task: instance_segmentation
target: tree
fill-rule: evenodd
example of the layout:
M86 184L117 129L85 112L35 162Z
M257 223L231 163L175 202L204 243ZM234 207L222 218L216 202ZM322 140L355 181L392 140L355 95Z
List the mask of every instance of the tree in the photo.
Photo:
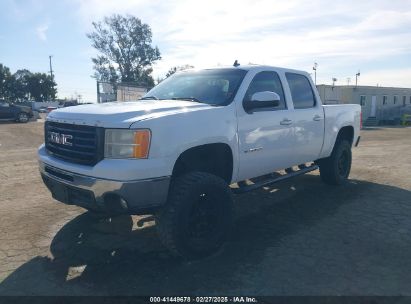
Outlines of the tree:
M186 64L186 65L179 66L173 67L170 69L169 70L166 74L166 78L170 77L170 76L179 71L184 71L182 70L190 69L194 68L194 66Z
M130 15L124 16L116 15L104 18L102 22L93 22L94 31L86 35L92 42L92 46L102 54L92 59L95 71L94 77L101 81L107 81L114 82L118 80L122 82L140 82L149 85L155 83L151 75L152 70L151 65L161 58L159 48L152 46L152 33L149 25L142 23L140 19Z
M22 70L18 70L14 73L9 85L10 89L9 99L14 101L19 100L25 99L29 99L30 95L29 89L28 86L28 80L32 75L32 74L29 70L25 69L20 69Z
M37 101L43 101L55 98L57 93L56 84L50 76L44 73L33 73L26 69L19 70L12 74L8 68L0 64L0 97L13 102L22 100L33 99Z
M31 98L37 101L46 101L51 99L55 99L57 93L56 84L50 75L43 73L34 73L27 77L27 90L29 93Z
M119 77L118 76L114 67L111 63L106 57L102 56L97 56L97 58L92 58L92 62L94 63L94 68L96 71L94 77L98 79L98 80L107 81L113 83L117 82Z
M0 64L0 98L6 98L8 95L8 88L11 77L10 69L2 64Z

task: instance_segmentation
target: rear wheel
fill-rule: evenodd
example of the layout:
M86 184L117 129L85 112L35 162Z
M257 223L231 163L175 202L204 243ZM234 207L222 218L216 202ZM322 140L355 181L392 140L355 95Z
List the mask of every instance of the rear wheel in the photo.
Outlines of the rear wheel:
M18 116L18 121L21 123L27 123L29 121L29 117L27 113L22 112L22 114L21 112Z
M227 237L231 228L233 219L233 202L231 190L224 180L211 174L202 172L192 172L179 177L173 182L168 201L166 205L156 216L156 227L161 240L166 247L174 254L189 259L194 259L204 257L212 254L220 249Z
M320 175L323 181L328 184L335 185L339 185L347 181L350 172L352 159L351 147L350 143L346 140L341 140L336 142L336 144L330 157L323 159L318 162L320 169Z

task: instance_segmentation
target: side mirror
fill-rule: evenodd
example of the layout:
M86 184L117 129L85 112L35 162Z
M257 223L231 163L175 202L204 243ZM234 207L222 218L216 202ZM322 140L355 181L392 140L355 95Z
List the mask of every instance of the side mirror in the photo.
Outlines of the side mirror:
M261 91L263 92L258 92L254 93L251 97L251 100L248 100L244 101L243 105L246 112L250 112L254 109L264 108L277 107L279 106L280 101L280 97L277 93L269 91Z

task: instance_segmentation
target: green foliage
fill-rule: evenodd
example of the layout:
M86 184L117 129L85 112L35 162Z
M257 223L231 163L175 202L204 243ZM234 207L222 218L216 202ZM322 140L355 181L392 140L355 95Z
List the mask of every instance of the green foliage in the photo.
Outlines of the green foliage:
M177 71L177 67L173 67L171 68L170 68L168 72L166 74L166 78L167 78L176 73Z
M149 85L154 85L154 81L151 75L152 70L151 65L161 58L158 47L152 47L152 33L149 25L142 23L140 19L129 15L126 16L116 15L104 18L102 22L93 22L94 31L86 35L92 42L92 46L102 54L92 59L95 71L94 77L101 81L107 81L114 82L118 81L125 82L137 82Z
M98 79L99 80L106 81L114 83L118 81L119 76L117 75L116 70L109 60L106 57L98 55L97 58L92 58L92 62L94 63L94 68L96 71L94 77Z
M43 101L51 99L55 99L57 92L55 88L55 83L50 76L44 73L35 73L26 78L27 84L27 89L29 93L31 98L37 101Z
M8 95L8 88L11 76L10 69L2 64L0 64L0 98L4 97Z
M50 76L44 73L33 73L26 69L15 71L17 73L11 74L9 69L1 64L0 65L0 97L13 102L18 101L33 99L36 101L43 101L53 99L55 99L57 93L56 84Z

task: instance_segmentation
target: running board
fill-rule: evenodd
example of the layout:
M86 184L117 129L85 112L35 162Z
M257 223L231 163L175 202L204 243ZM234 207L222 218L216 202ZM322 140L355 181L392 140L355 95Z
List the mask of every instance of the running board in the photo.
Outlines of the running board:
M301 169L287 174L282 175L276 178L268 179L261 182L246 186L245 187L237 188L232 189L233 193L238 194L240 194L255 190L259 188L267 186L296 176L302 175L309 172L316 170L319 168L317 165L313 165L306 168Z

